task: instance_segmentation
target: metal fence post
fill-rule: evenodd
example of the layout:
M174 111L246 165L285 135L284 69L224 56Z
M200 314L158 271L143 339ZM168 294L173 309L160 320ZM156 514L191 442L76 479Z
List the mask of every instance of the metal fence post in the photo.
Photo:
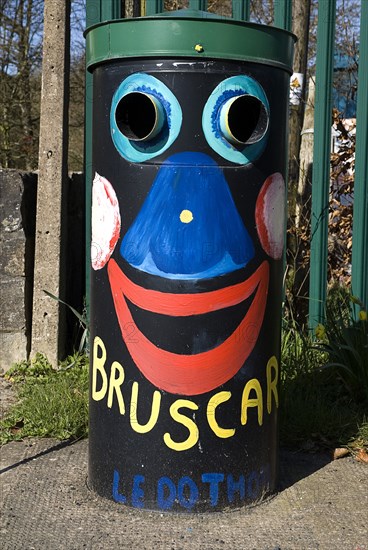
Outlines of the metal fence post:
M274 0L274 25L289 31L291 30L292 22L292 4L291 0Z
M189 3L189 7L192 9L198 10L202 10L206 11L207 9L207 0L190 0Z
M243 20L245 21L249 21L250 17L250 0L233 0L232 3L232 17L235 19Z
M362 0L361 9L360 35L359 58L358 87L357 114L355 175L354 192L353 244L352 255L352 292L361 299L366 306L368 302L368 183L368 127L367 123L368 117L368 35L367 31L368 25L368 0Z
M144 15L149 16L154 15L160 13L164 11L164 4L163 0L147 0L144 2L144 6L145 12L144 10Z
M323 321L327 287L327 261L329 192L330 178L331 117L332 105L332 85L336 0L325 0L319 3L317 35L316 80L316 93L314 127L314 143L312 185L311 245L309 323L312 329L319 322Z

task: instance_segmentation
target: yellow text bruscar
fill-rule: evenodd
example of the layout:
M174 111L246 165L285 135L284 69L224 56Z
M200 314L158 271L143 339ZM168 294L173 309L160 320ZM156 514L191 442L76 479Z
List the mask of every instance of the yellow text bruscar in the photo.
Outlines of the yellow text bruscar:
M114 401L116 402L121 415L126 415L126 408L122 390L125 378L125 372L123 366L117 361L112 361L109 377L106 371L105 366L107 359L106 348L101 338L96 336L94 340L93 351L92 376L92 400L101 401L107 398L106 403L108 408L112 408ZM266 367L266 396L264 396L260 382L257 378L252 378L245 384L242 394L240 410L240 425L246 425L248 421L248 408L257 408L257 420L260 427L263 423L264 405L265 400L268 415L272 412L273 403L278 407L278 394L277 385L279 377L279 367L276 357L272 356L268 361ZM168 448L177 451L184 451L193 447L199 440L200 435L198 427L194 419L187 416L184 411L197 411L199 407L194 401L181 398L174 401L169 408L169 412L172 419L186 428L188 432L187 438L182 441L174 441L168 431L163 436L164 442ZM158 422L161 405L161 393L158 389L153 392L150 417L144 425L138 421L139 383L135 380L131 386L131 393L129 411L130 424L133 431L142 434L150 432ZM209 427L218 438L229 438L234 436L236 428L229 428L221 427L216 416L217 409L232 398L231 391L220 391L209 398L206 411L206 416Z

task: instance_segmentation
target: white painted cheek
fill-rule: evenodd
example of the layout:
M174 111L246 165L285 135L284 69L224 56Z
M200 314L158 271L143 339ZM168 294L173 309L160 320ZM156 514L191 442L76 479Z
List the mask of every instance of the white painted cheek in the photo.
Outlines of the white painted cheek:
M285 186L283 178L280 173L275 173L268 177L263 185L258 197L256 207L256 214L257 230L262 246L266 253L274 259L280 259L283 253L285 233Z
M93 269L98 270L104 267L111 256L113 252L120 234L121 222L118 201L114 189L108 180L96 173L93 181L92 190L92 218L91 223L92 227L91 250L91 261Z

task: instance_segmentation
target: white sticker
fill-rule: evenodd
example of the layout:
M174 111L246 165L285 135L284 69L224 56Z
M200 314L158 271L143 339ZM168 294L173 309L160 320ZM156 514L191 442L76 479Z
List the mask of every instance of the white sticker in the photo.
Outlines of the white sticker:
M290 80L290 104L293 105L299 105L301 101L302 96L303 84L304 75L301 73L293 73Z

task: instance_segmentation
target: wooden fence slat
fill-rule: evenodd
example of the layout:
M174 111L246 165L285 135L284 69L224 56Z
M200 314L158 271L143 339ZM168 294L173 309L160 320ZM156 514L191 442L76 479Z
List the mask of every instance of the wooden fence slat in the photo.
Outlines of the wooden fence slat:
M336 10L336 0L319 1L317 35L316 80L316 91L314 125L314 141L312 183L311 245L309 311L309 323L311 328L315 327L317 323L323 322L324 317L327 286L328 225L330 170L331 132L333 60Z
M362 0L361 9L360 34L358 80L356 143L355 176L354 188L353 225L352 274L352 292L362 300L364 304L368 307L368 69L368 0Z

